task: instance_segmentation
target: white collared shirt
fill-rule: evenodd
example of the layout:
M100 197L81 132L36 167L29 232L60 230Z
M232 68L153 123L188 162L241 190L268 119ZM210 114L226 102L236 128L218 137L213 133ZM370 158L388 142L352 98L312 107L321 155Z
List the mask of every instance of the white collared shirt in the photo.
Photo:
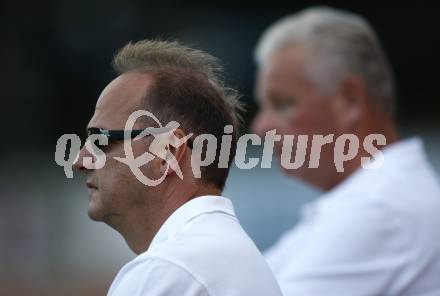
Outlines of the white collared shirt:
M264 258L242 228L234 212L233 206L230 200L220 196L201 196L193 199L178 208L166 221L155 236L147 251L141 254L122 268L110 288L108 295L113 296L138 296L142 295L155 296L249 296L276 296L281 295L280 289Z
M360 169L336 188L303 209L302 218L296 227L284 235L279 242L266 253L266 257L278 281L284 296L298 295L315 296L381 296L388 295L429 296L440 295L440 188L438 180L426 158L421 140L416 138L398 142L389 146L384 149L384 162L381 168L373 170Z

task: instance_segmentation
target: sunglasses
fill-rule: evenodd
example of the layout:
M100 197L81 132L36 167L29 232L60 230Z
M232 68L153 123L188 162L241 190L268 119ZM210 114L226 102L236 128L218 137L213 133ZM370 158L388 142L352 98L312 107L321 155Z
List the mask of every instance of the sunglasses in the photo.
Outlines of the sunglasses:
M94 127L88 127L87 130L87 136L94 135L105 135L108 139L108 144L111 144L112 142L121 141L125 139L126 130L110 130ZM156 135L164 133L171 131L171 129L167 127L163 127L159 128L148 128L144 130L133 130L129 131L129 139L133 139L140 135L147 136ZM95 146L100 149L103 150L106 145L101 145L97 139L94 143ZM190 149L193 149L193 143L191 139L188 139L186 143Z

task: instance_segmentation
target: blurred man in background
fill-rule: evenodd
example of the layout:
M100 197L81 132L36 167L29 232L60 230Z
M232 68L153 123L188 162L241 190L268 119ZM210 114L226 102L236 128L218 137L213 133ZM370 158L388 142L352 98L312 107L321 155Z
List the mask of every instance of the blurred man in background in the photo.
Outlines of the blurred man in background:
M142 174L152 180L163 180L155 186L147 186L140 182L127 165L119 160L125 156L124 141L119 137L130 115L137 110L148 110L162 123L177 122L181 125L169 135L182 139L189 135L211 134L218 138L222 137L226 124L233 127L229 165L235 154L240 105L235 94L226 90L218 77L220 67L215 58L208 54L173 42L146 41L126 45L114 58L114 67L119 76L106 87L97 102L95 112L88 126L88 132L107 134L109 143L103 149L107 159L104 167L100 169L84 166L84 158L93 156L87 149L83 148L75 165L76 170L86 173L90 197L89 215L93 220L102 221L120 232L130 247L138 256L122 268L110 288L109 295L119 296L154 295L228 295L280 295L279 288L265 260L241 227L235 215L231 201L221 195L230 167L218 168L219 158L211 164L202 168L201 178L194 178L191 167L191 153L196 144L173 145L171 140L159 142L159 150L167 153L165 158L156 156L140 167ZM147 136L131 143L134 156L138 157L151 150L153 137ZM142 130L148 127L158 127L152 118L144 117L134 123L134 129ZM169 156L175 160L174 166L169 166ZM182 178L178 176L177 166Z
M304 207L300 223L267 252L267 259L279 282L284 295L440 295L440 240L435 239L440 228L440 186L426 158L422 142L419 138L399 140L393 120L395 105L395 91L392 71L376 35L366 20L356 14L318 6L284 18L274 24L265 32L256 49L256 57L258 65L257 92L261 109L254 123L254 130L261 135L272 129L283 135L332 135L321 149L318 168L309 168L306 164L297 170L284 170L290 175L327 191L320 199ZM335 167L333 138L344 134L355 134L360 140L360 149L357 155L345 163L344 172L338 172ZM371 134L382 134L386 140L375 145L380 149L374 156L378 168L368 170L361 167L361 158L369 156L361 141ZM275 152L281 156L281 141L276 141Z

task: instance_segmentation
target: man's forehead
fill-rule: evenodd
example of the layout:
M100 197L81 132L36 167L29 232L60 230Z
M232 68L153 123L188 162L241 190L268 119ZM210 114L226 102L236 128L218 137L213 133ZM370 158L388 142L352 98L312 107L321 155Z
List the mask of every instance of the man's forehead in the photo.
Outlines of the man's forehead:
M262 68L262 74L269 77L273 79L278 79L283 77L287 75L291 76L295 74L299 73L304 70L305 56L305 52L303 47L297 46L290 46L280 50L271 56Z
M261 93L273 88L287 88L296 81L301 81L305 74L305 56L303 48L299 46L290 46L292 47L287 47L277 52L261 66L258 75L258 91Z
M89 124L91 126L113 129L117 128L122 129L125 125L126 121L132 112L142 108L142 100L146 93L148 87L152 81L151 75L147 73L133 72L129 72L119 76L107 85L101 94L96 104L95 112Z

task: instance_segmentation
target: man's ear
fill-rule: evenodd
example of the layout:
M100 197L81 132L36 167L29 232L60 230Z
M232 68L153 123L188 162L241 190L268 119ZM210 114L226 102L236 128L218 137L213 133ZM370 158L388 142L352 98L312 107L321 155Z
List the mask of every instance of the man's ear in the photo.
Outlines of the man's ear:
M364 81L356 75L348 75L341 83L333 105L333 110L335 113L339 126L345 130L352 128L360 120L367 108L368 100L368 96Z
M185 144L178 145L178 139L184 138L185 134L182 129L177 129L169 133L167 141L167 146L165 147L166 151L165 158L161 160L160 169L161 174L167 173L169 175L174 172L181 175L180 166L183 163L185 154L188 148L189 147Z

